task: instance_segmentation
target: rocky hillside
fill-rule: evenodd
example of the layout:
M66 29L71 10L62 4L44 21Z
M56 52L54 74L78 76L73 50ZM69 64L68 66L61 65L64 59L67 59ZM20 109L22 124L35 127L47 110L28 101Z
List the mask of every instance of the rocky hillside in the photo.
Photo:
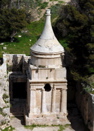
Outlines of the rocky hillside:
M11 0L10 7L22 8L26 9L29 14L28 17L31 18L31 21L35 21L40 19L44 14L44 13L47 8L51 8L54 13L62 4L65 4L71 1L72 0Z

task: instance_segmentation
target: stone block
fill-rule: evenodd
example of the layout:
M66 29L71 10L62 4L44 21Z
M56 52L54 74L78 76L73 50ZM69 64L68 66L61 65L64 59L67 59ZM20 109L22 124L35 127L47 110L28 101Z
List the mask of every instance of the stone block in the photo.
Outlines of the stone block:
M59 80L66 79L66 69L64 68L58 68L56 69L55 70L55 80Z

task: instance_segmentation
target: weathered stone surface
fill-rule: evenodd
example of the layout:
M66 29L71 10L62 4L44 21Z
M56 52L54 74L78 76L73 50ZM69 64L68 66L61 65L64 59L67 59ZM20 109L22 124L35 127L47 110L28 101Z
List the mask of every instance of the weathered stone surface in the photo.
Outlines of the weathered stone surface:
M23 115L25 116L25 120L27 125L35 124L44 125L48 125L69 124L69 122L67 119L67 85L66 74L66 70L62 61L64 57L64 51L63 46L61 49L61 46L55 37L53 33L51 25L48 29L47 27L50 25L46 25L48 24L52 24L48 21L51 19L47 19L48 22L46 24L42 35L41 34L40 40L36 43L35 47L31 48L31 57L27 56L23 54L7 54L3 56L4 60L4 62L0 67L0 108L2 108L2 116L0 113L0 121L1 125L2 123L7 125L8 124L10 119L9 115L14 115L18 116ZM90 131L94 131L94 95L93 95L86 93L82 95L80 91L77 90L77 103L82 113L82 115L86 124L87 124L90 129ZM18 83L20 83L23 82L26 84L25 92L27 96L26 96L25 100L20 99L17 95L16 97L13 96L14 90L13 84ZM12 104L11 111L12 114L9 113L9 102ZM76 116L77 114L77 110L72 110L72 111ZM47 17L51 17L48 9ZM8 72L9 72L7 77L7 64L8 66ZM20 130L24 130L23 126L22 128L21 126ZM40 46L41 50L40 51L38 47L36 46ZM23 88L22 91L20 94L23 92ZM16 129L17 131L20 129ZM70 129L65 129L68 130Z
M10 115L9 104L10 106L9 101L9 85L7 79L8 76L7 75L6 60L5 55L3 55L3 62L1 66L0 67L0 118L1 128L3 129L8 125L10 120L9 115Z
M10 109L8 108L4 108L3 111L4 114L10 115Z
M2 124L6 121L5 120L4 116L0 115L0 125L4 125Z
M41 128L43 127L38 127L36 128L35 128L31 131L58 131L59 129L59 127L47 127Z
M44 29L40 37L36 43L31 47L31 51L34 52L41 54L44 54L42 53L47 54L45 53L49 54L62 53L64 52L64 49L58 41L55 36L52 28L50 20L50 14L51 16L49 8L46 13L48 13L45 15L47 15Z
M90 130L90 131L94 131L94 99L93 101L94 95L92 94L87 93L89 92L83 91L83 88L79 82L77 86L77 91L76 100L78 107L80 110L85 123L88 127Z
M19 118L13 117L11 119L11 124L15 129L15 131L58 131L60 128L60 126L47 126L41 127L35 126L37 127L32 127L29 129L25 128L21 123L23 121L23 117L17 117ZM71 127L71 125L67 126L67 127L64 125L65 128L64 131L74 131ZM80 127L80 129L81 129L81 128Z
M67 90L66 70L63 66L62 59L64 59L64 49L58 41L55 36L53 32L50 20L50 9L47 9L46 14L46 24L45 24L43 32L39 39L31 48L31 58L28 71L30 75L30 78L28 78L28 84L29 86L27 88L28 96L27 101L28 101L27 105L29 112L26 113L29 114L25 116L25 119L26 125L36 124L39 125L60 125L69 124L69 122L67 118Z

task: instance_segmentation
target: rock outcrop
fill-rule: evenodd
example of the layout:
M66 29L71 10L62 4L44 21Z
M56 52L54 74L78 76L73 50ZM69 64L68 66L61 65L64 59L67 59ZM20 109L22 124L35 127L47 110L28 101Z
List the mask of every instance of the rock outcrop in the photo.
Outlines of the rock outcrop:
M3 56L4 62L0 67L0 129L3 129L9 126L10 120L10 116L9 118L10 114L10 106L9 102L10 104L9 99L9 85L7 73L6 64L4 57Z

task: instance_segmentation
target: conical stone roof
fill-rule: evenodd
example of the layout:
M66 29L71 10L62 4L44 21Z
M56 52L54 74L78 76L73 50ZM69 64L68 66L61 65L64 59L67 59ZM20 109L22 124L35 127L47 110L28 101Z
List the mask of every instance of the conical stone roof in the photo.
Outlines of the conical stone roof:
M44 29L40 37L36 43L31 47L31 52L34 52L40 54L54 54L63 53L64 51L64 49L56 38L53 31L51 24L51 19L50 21L51 14L50 13L50 9L47 9L46 12L46 20L45 24Z

